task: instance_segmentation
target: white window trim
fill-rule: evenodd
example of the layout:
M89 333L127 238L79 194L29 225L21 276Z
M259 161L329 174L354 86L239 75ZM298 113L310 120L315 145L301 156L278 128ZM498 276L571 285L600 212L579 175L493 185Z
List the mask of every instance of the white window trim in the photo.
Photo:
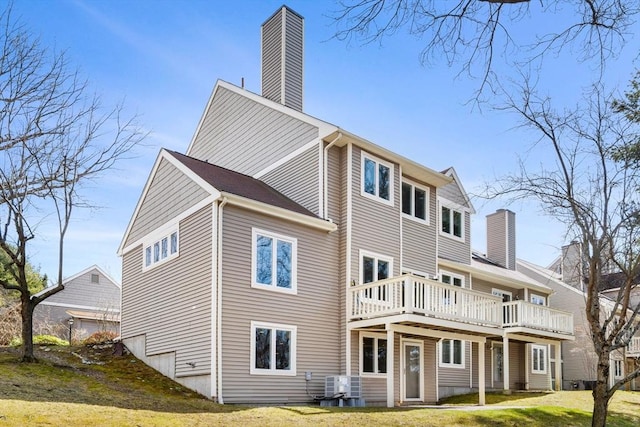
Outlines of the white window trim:
M461 364L456 364L452 362L446 363L442 360L442 355L443 343L445 340L449 340L451 343L457 339L443 339L438 342L438 361L439 367L445 368L460 369L465 369L466 359L465 360L466 352L466 341L462 340L458 340L456 341L461 341ZM451 351L452 349L451 356L453 361L453 344L451 344Z
M251 284L252 288L260 289L291 294L297 294L297 239L292 237L256 228L252 228L252 235L251 272ZM269 285L258 283L256 279L257 255L257 236L260 235L274 239L285 241L291 243L292 245L291 288L286 288L278 287L276 283ZM272 274L275 274L276 270L272 270ZM277 245L274 245L274 251L275 249Z
M446 237L450 239L464 243L466 240L466 214L469 210L461 206L445 199L438 199L438 208L437 212L438 218L438 231L440 236ZM461 213L461 237L456 236L452 233L447 233L442 231L442 207L446 207L452 211L457 211ZM453 212L451 215L451 226L453 232Z
M506 291L501 289L493 288L492 289L491 294L494 296L503 297L503 295L509 295L510 299L510 301L513 301L513 295L511 291Z
M547 346L531 344L531 372L534 374L547 374L548 355ZM543 353L544 361L543 365L540 370L540 367L536 368L534 365L534 353L535 349ZM540 358L537 359L540 361Z
M613 364L614 378L622 378L624 375L624 369L623 360L617 359L613 359Z
M403 178L401 184L408 184L412 186L411 206L413 214L407 214L402 212L403 217L425 225L430 225L430 188L416 183L407 178ZM425 206L425 218L424 220L415 216L415 193L414 189L416 188L426 191L425 192L426 201ZM403 194L401 190L401 195ZM402 211L402 205L401 208Z
M143 239L142 244L142 270L147 271L165 263L179 256L180 252L180 238L179 223L173 223L152 232ZM161 242L164 238L168 238L168 252L165 258L161 258L157 261L153 261L153 248L156 243L161 244ZM171 253L170 248L171 235L177 232L177 250L175 253ZM146 254L147 248L151 248L151 261L150 265L147 265L146 260Z
M387 334L383 333L360 332L359 337L359 372L360 376L366 377L370 377L387 378L387 372L383 373L377 372L379 370L377 354L378 340L382 339L387 341ZM364 338L375 338L375 350L374 369L376 372L363 372L363 358L364 352L363 350ZM387 343L387 358L389 352L388 341Z
M393 163L387 162L364 151L361 151L360 189L362 196L390 206L394 206L394 174L395 172ZM389 195L389 201L379 196L378 180L376 179L376 195L373 195L365 191L365 178L364 180L365 162L366 158L377 163L377 164L381 164L389 168L390 172ZM376 178L377 178L378 169L376 167Z
M297 340L297 327L292 325L277 324L273 323L255 321L251 321L250 346L250 375L264 375L287 376L296 376L296 362ZM255 333L257 328L271 329L272 331L279 330L291 331L291 346L290 350L291 358L291 368L288 370L278 370L274 368L266 369L259 369L255 368L255 349ZM275 364L275 349L274 347L272 360ZM275 334L273 334L273 339L275 339Z
M452 279L455 278L461 279L461 284L462 284L461 288L467 288L466 283L465 276L460 274L450 272L450 271L439 269L439 273L438 276L439 282L444 283L442 280L442 276L445 275L450 276ZM456 286L451 283L450 286Z
M359 252L359 284L364 284L363 280L364 266L363 258L365 257L374 258L376 261L376 266L378 260L385 261L389 263L389 278L393 278L393 257L388 256L379 254L365 250L360 249ZM379 280L377 278L374 282ZM377 268L376 271L377 274Z
M547 305L547 301L545 296L538 294L531 293L529 297L529 302L533 304L540 305L534 302L533 301L534 298L540 298L543 302L542 306L546 306Z

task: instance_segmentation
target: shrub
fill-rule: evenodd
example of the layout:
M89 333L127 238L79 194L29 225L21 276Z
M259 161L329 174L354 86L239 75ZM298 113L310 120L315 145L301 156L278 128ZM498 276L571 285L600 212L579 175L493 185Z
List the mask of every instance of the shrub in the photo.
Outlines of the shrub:
M33 337L33 345L47 345L64 346L68 346L70 342L51 335L37 335ZM11 340L9 345L16 347L22 345L21 337L16 337Z
M99 344L113 341L119 335L112 331L99 331L94 333L88 337L82 342L86 345L93 344Z

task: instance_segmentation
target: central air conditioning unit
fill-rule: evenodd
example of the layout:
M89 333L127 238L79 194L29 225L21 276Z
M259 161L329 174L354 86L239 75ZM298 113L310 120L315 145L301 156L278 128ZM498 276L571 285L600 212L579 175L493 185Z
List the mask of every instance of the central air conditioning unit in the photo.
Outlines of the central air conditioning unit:
M327 376L325 380L325 397L333 397L343 399L357 399L361 398L362 387L361 386L361 378L358 376L350 376L339 375L335 376Z

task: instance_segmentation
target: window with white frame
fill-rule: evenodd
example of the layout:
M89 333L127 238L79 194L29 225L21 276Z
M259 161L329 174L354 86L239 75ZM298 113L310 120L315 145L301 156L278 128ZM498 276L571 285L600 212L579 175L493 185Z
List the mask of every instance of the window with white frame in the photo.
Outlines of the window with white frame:
M429 224L428 212L429 214L429 188L422 187L407 181L402 181L402 211L405 216Z
M266 231L253 228L252 233L252 286L260 288L269 289L292 293L296 293L297 239Z
M440 270L440 281L443 283L449 284L460 287L465 287L465 280L464 276L452 273L446 271Z
M374 198L387 204L393 204L393 179L394 169L392 164L376 158L362 151L362 195Z
M463 211L449 205L443 204L441 206L440 225L441 223L440 233L449 237L455 238L460 240L464 240L464 215Z
M179 245L178 247L179 237L177 227L176 227L157 234L155 238L149 240L151 241L144 245L144 256L143 265L145 269L150 268L165 262L177 256L179 252Z
M250 374L276 375L296 375L296 336L297 330L296 326L284 325L256 322L251 321L251 351L250 355L251 363Z
M378 334L360 333L360 352L361 356L360 361L360 375L377 375L386 374L387 370L387 342L386 335L382 334Z
M547 352L547 346L533 345L531 347L531 369L532 373L546 374Z
M621 378L623 375L623 361L621 360L614 360L614 377L617 378Z
M460 340L443 339L440 343L440 358L439 365L442 367L447 367L464 368L464 342Z
M360 267L361 272L360 276L361 284L370 283L386 279L391 276L393 269L393 259L389 257L384 256L365 251L360 251L360 258L361 262ZM374 298L384 300L386 299L385 287L373 287L365 290L365 297L370 298Z
M535 294L530 294L530 302L537 305L542 305L542 306L546 305L546 298L543 296Z

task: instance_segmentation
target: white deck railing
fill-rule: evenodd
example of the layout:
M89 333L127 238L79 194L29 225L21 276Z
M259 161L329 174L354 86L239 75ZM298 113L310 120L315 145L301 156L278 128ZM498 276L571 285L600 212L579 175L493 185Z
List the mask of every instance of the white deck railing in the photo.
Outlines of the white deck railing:
M627 347L627 355L631 356L635 356L640 355L640 337L633 337Z
M522 301L503 302L503 327L514 327L518 326L544 330L568 334L574 334L573 321L573 314L555 309L549 307Z
M398 277L351 287L352 303L350 313L351 319L377 317L395 314L410 313L422 314L449 320L499 327L501 323L500 313L501 299L492 295L458 287L411 275L404 275Z

